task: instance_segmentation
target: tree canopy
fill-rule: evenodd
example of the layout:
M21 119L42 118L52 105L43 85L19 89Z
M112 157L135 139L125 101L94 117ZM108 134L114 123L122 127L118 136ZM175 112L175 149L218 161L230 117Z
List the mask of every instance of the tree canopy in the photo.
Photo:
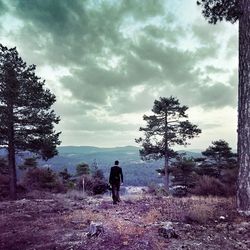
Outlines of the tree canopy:
M90 168L88 164L86 163L81 163L77 165L76 168L76 174L77 176L88 175L90 174Z
M219 21L221 21L224 19L232 23L235 23L238 19L241 13L240 9L239 0L199 0L201 1L197 1L197 4L202 6L202 13L209 23L214 24L215 24Z
M218 141L213 141L211 146L209 146L206 150L202 152L202 155L208 158L213 164L217 164L220 168L226 167L226 168L236 164L237 160L236 161L237 154L234 153L233 154L231 146L230 148L229 145L225 140L216 140Z
M15 199L16 187L16 176L15 155L18 150L27 150L36 154L44 159L48 159L57 154L56 146L60 144L59 137L60 133L56 133L53 125L58 123L60 119L51 108L56 100L55 96L49 90L45 88L45 82L35 75L35 65L27 65L22 59L15 48L10 49L0 44L0 118L1 122L0 133L0 146L8 148L8 162L11 180L11 195Z
M174 97L170 96L169 98L162 97L158 100L154 100L154 105L152 109L153 115L144 115L143 119L146 121L146 127L141 127L140 130L144 132L144 138L135 139L137 143L141 144L142 148L140 151L141 158L144 160L155 159L159 159L164 157L165 161L165 186L168 190L168 171L169 160L177 156L177 152L174 151L172 147L175 145L188 145L188 139L191 139L201 133L201 130L195 125L194 125L187 120L188 116L186 112L188 109L187 105L181 106L178 99Z

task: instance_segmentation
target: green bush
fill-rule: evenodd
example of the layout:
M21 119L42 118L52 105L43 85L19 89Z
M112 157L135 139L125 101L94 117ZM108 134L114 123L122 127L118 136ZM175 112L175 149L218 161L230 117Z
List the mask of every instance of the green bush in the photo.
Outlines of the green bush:
M34 168L27 170L27 171L24 176L22 181L22 185L29 191L34 190L43 190L57 192L64 192L66 191L64 186L55 172L54 172L49 168Z
M230 196L231 194L232 193L228 190L228 186L220 181L220 180L214 177L204 175L199 177L194 188L190 189L191 194L206 196L212 195L213 196Z
M92 195L102 194L106 192L108 188L108 184L107 183L104 179L96 178L92 176L89 175L84 177L84 188L87 193L87 194ZM78 185L77 183L78 189L82 190L83 186L82 185L82 178L81 178L78 179Z
M81 163L77 165L76 168L76 175L78 176L85 175L89 175L90 173L90 168L88 164L84 163Z

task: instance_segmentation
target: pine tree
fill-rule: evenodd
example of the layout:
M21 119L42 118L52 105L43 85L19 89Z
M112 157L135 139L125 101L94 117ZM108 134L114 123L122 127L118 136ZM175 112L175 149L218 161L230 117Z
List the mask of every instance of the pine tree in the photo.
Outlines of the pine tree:
M219 21L225 20L234 23L238 20L239 22L239 67L238 100L238 145L239 169L237 195L237 206L239 211L247 215L250 215L250 165L249 161L250 157L250 0L202 0L197 2L203 9L202 13L209 23L215 24Z
M216 165L218 169L228 168L232 168L237 166L237 158L236 160L237 154L233 153L232 150L227 142L223 140L219 140L217 141L212 142L212 145L208 147L205 151L202 152L202 155L206 157L211 163Z
M88 175L90 174L90 168L88 164L86 163L81 163L77 165L76 168L76 174L77 176Z
M57 154L56 145L60 144L59 139L59 133L54 132L54 124L58 123L59 119L51 108L56 99L54 95L49 90L44 88L45 81L43 81L35 75L35 65L26 66L26 64L18 54L16 48L9 49L0 44L0 118L1 122L0 133L0 146L8 148L8 160L10 179L10 194L13 199L16 199L16 168L15 155L18 150L28 150L40 156L46 160Z
M170 98L165 98L160 97L160 99L154 101L154 105L152 111L155 114L148 116L144 115L143 119L146 121L147 125L146 127L141 127L140 130L144 132L145 136L144 138L135 139L137 143L141 144L142 148L140 151L140 153L142 160L158 159L163 158L165 159L164 168L164 184L167 192L169 188L169 163L170 159L176 157L177 153L171 148L176 144L181 145L187 145L187 139L190 139L198 135L201 131L197 126L192 124L187 120L188 116L186 112L188 108L187 106L181 106L178 99L171 96Z

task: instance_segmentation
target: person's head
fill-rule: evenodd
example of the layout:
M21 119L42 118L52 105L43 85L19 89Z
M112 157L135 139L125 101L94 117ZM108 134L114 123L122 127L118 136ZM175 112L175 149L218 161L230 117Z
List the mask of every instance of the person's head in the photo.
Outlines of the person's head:
M117 159L115 162L115 165L119 165L119 161Z

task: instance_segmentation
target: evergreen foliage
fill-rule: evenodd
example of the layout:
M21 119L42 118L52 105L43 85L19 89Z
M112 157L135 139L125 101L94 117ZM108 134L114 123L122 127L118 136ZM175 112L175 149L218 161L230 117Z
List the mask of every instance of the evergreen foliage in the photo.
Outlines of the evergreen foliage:
M0 133L0 146L8 148L8 162L10 173L10 192L13 199L16 197L16 170L15 155L17 150L27 150L36 153L44 159L48 159L57 154L56 146L60 143L58 138L60 133L54 132L54 124L58 123L59 119L51 108L56 100L55 96L47 89L44 88L45 82L35 75L35 65L28 66L18 54L16 48L9 49L0 44L0 118L1 122Z
M197 179L197 181L195 187L190 190L191 193L196 195L203 196L230 196L235 194L233 190L232 192L232 186L229 186L223 183L217 178L211 176L203 175Z
M217 168L221 168L219 169L226 168L232 168L237 167L237 154L233 153L231 147L229 147L229 144L224 140L220 140L212 142L212 146L209 146L206 150L202 152L202 155L206 157L205 159L212 164L217 166Z
M168 98L162 97L158 100L154 100L154 105L152 110L153 114L149 116L145 115L143 118L147 123L146 127L141 127L140 130L144 132L144 138L135 139L142 147L140 153L142 160L158 159L163 158L165 159L164 171L165 181L165 187L168 191L169 182L168 178L169 172L169 163L170 159L176 157L177 153L171 148L175 145L184 145L184 146L188 144L187 140L193 138L198 135L202 131L195 125L194 125L187 120L188 116L186 113L189 107L185 106L181 106L178 99L171 96Z
M82 190L83 186L83 182L82 180L84 177L84 189L87 193L91 195L102 194L106 192L108 187L107 183L104 177L103 171L100 169L98 169L98 166L95 160L91 167L89 167L89 165L85 163L81 163L77 165L76 170L78 178L78 188Z
M49 168L30 168L32 169L28 169L22 181L23 186L28 190L30 191L35 190L41 190L53 192L59 192L66 191L65 188L60 181L58 175L53 171Z
M86 163L81 163L77 165L76 168L76 174L77 176L88 175L90 174L90 168L88 164Z
M219 21L221 21L224 19L231 22L231 23L235 23L238 19L241 13L239 3L240 0L200 0L202 1L197 1L197 4L202 6L202 13L209 23L215 24Z
M183 186L190 188L195 186L195 182L197 177L196 168L196 164L193 158L189 158L184 156L179 156L176 161L171 164L170 172L171 172L173 176L172 185L174 186L178 185Z

